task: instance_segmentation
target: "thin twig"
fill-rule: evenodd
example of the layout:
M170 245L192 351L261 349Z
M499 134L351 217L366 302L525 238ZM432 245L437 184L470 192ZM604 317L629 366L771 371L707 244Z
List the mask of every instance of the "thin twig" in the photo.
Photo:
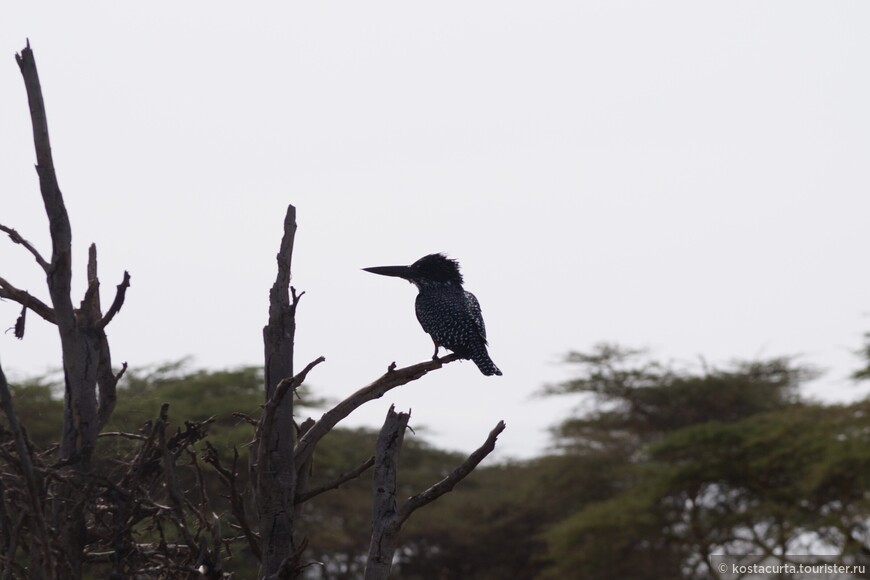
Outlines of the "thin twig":
M233 412L231 415L234 417L239 419L255 427L258 425L258 421L250 415L246 413L240 412Z
M22 510L19 514L12 531L11 541L6 554L7 562L11 565L5 570L2 578L5 580L13 578L12 572L12 568L15 561L15 552L16 552L20 534L27 512Z
M262 559L257 535L252 531L246 517L244 505L244 500L238 490L236 484L238 476L237 465L239 457L237 448L233 448L234 455L231 469L227 469L222 465L218 452L210 443L206 442L206 450L203 456L204 461L213 466L229 489L229 496L232 514L236 519L241 530L245 537L252 552L258 560Z
M0 230L8 234L12 241L25 247L34 257L44 272L48 273L50 265L49 264L29 241L24 238L13 228L0 224Z
M146 440L149 438L141 434L132 433L124 432L103 432L98 435L98 438L107 437L116 437L129 439L140 440Z
M158 442L161 448L166 488L174 516L175 524L185 540L191 551L195 550L196 543L188 528L184 512L184 498L175 471L175 457L170 450L170 446L165 436L165 432L168 421L168 403L162 403L159 419L156 424L156 429L158 433Z
M373 456L349 472L341 474L331 481L297 495L295 503L300 504L313 498L329 490L336 489L345 483L358 477L364 472L374 465L375 461L375 457Z
M13 525L7 510L7 501L5 485L0 477L0 532L2 532L2 553L6 563L1 580L6 580L12 577L12 564L15 559L14 549L15 543L13 529Z
M196 514L201 528L208 528L209 524L206 512L209 505L209 499L206 490L205 480L195 451L189 448L184 448L189 456L196 472L199 495L199 505L194 505L192 501L186 498L186 501L191 510Z
M153 459L153 449L155 440L157 436L157 430L154 425L150 420L144 427L147 434L135 457L131 462L127 472L122 481L123 487L130 489L135 489L139 486L139 481L143 476L146 464Z

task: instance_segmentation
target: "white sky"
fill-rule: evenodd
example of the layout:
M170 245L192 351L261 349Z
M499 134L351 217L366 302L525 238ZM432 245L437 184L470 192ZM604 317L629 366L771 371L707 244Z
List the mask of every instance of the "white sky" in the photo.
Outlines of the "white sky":
M340 398L378 376L393 359L403 366L429 358L431 344L414 319L412 286L359 271L366 266L408 263L429 252L444 251L461 261L467 284L483 304L494 359L505 376L484 378L471 363L455 364L360 409L346 424L379 426L390 403L413 410L412 423L439 445L469 452L501 418L507 421L498 456L526 457L547 445L549 428L577 401L531 399L543 383L569 378L560 356L604 340L651 348L657 357L682 361L801 355L801 361L830 369L807 393L825 400L851 400L867 391L845 379L859 364L853 353L870 324L870 282L866 257L870 242L870 4L863 2L621 2L500 2L332 2L239 4L223 2L9 3L0 22L0 223L14 227L49 255L48 228L40 198L24 87L13 56L30 37L43 83L56 166L74 228L76 301L83 295L87 245L97 242L104 303L109 302L125 268L133 278L126 305L109 328L114 360L136 367L193 355L196 365L214 369L262 363L262 333L286 204L299 208L293 284L305 292L298 315L297 366L326 355L308 381L319 395ZM0 357L8 374L20 377L60 365L56 331L31 314L24 342L0 334ZM42 273L24 249L0 239L0 275L47 300ZM0 326L11 326L19 308L1 303Z

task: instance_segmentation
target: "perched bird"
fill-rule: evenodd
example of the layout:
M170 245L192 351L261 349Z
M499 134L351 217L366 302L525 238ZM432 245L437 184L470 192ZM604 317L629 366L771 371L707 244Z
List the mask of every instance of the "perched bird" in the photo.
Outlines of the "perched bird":
M418 260L409 266L388 266L364 268L368 272L383 275L403 278L416 286L419 292L415 303L416 316L425 332L430 335L435 346L433 358L437 358L439 346L449 349L461 357L472 360L484 375L503 375L488 355L485 325L478 300L472 293L463 289L463 278L459 270L458 262L440 254L430 254Z

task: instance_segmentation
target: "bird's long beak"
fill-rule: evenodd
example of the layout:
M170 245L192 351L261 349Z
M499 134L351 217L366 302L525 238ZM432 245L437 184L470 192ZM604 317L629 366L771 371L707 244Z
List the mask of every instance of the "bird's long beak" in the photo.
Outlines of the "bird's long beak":
M386 276L397 277L408 279L412 276L412 269L408 266L382 266L380 267L375 267L363 268L364 271Z

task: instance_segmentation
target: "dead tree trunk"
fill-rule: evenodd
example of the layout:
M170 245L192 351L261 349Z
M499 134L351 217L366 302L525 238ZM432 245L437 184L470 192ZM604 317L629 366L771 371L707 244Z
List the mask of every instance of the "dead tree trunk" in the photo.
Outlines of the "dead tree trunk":
M296 473L293 452L295 441L293 414L293 395L276 397L280 381L293 377L293 358L295 334L295 312L300 296L290 287L292 255L296 226L295 207L289 204L284 222L284 232L277 258L278 273L269 295L269 320L263 331L265 354L265 397L267 405L271 404L275 407L273 417L262 416L260 428L263 437L257 437L257 447L251 458L256 457L257 464L252 471L259 519L261 561L260 578L287 577L298 567L299 551L294 540L294 501L296 489Z
M401 524L396 522L397 504L396 498L398 465L399 455L411 413L396 413L391 405L376 444L375 469L373 480L373 499L372 534L365 576L365 580L386 579L389 574Z
M71 255L72 232L68 215L55 173L47 125L47 118L35 60L29 43L16 57L25 84L31 116L41 194L49 221L52 249L50 261L46 261L36 249L12 228L0 225L13 241L24 246L34 257L45 273L51 302L51 307L0 278L0 297L15 300L57 326L60 335L64 375L64 415L59 464L65 473L56 485L52 509L55 527L61 540L61 552L55 573L59 577L79 577L86 534L84 504L80 495L84 476L90 471L90 461L98 433L110 416L115 402L115 387L122 372L113 375L109 348L104 329L122 306L130 278L126 271L111 307L105 316L101 313L97 272L96 247L91 246L87 271L88 288L79 308L75 310L70 292L72 272ZM16 334L20 337L24 334L23 313Z

